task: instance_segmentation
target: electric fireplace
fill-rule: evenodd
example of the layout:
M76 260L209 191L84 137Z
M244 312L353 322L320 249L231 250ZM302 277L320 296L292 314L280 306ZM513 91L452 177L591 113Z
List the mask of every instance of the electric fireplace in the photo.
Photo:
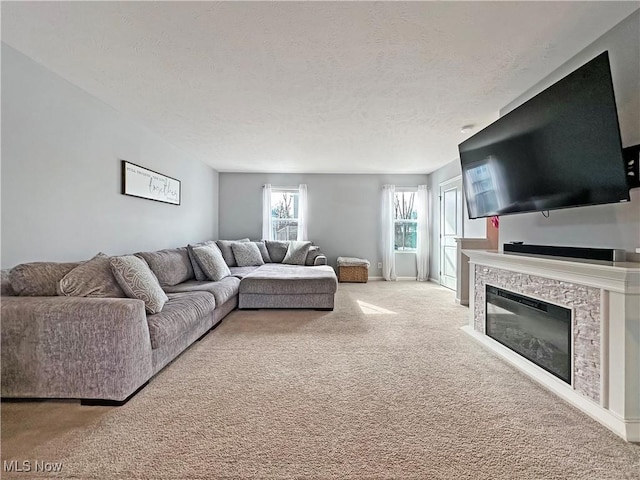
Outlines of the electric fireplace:
M638 341L640 282L640 263L619 263L511 254L477 249L463 249L461 253L469 257L469 323L462 331L556 395L601 423L627 441L640 442L640 383L638 379L640 348Z
M486 334L495 340L571 385L571 360L572 356L571 339L571 310L566 308L528 297L486 284Z

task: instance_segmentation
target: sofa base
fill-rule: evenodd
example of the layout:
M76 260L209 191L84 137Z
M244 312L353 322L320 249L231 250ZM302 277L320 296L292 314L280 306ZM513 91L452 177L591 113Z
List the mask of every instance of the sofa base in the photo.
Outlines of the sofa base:
M221 305L217 307L214 311L214 316L213 320L214 324L212 329L216 327L220 322L238 306L238 295L235 295Z
M333 310L335 294L303 294L299 295L293 294L284 294L280 295L268 294L240 293L238 309L312 309Z
M142 385L126 399L119 401L104 399L81 399L80 402L82 406L123 406L143 389L147 386L150 380ZM212 327L195 340L198 342L205 338L209 333L217 328L221 324L221 320L218 320ZM229 305L237 305L237 297L234 297L234 299L225 303L226 307L225 309L229 307ZM180 353L174 359L178 358L180 355L189 349L188 347ZM165 367L173 362L172 359Z
M124 405L131 399L135 396L143 389L148 385L149 381L148 381L143 384L127 398L121 401L112 400L104 399L81 399L79 403L83 406L113 406L115 407Z
M144 388L148 385L149 381L148 381L143 384L129 396L123 400L97 399L79 399L81 406L121 406L125 404L141 391ZM25 397L7 398L4 397L0 400L4 403L17 403L36 402L55 401L59 400L72 401L75 399L57 398Z

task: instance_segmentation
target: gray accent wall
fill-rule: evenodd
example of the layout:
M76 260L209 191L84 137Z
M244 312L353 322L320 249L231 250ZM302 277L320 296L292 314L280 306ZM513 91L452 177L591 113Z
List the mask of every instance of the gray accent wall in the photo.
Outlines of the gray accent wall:
M229 239L243 238L260 239L262 232L262 185L269 183L276 187L294 187L304 182L308 187L309 213L308 236L328 257L329 263L335 267L337 256L352 256L366 258L371 262L369 276L381 276L381 271L376 264L381 261L381 197L382 185L387 184L416 187L420 184L427 184L427 175L286 174L256 173L221 173L219 175L220 195L219 230L220 238ZM397 274L402 277L416 277L415 253L397 253L396 258Z
M14 49L2 43L2 61L1 266L6 269L23 262L84 260L101 251L111 255L186 245L191 242L217 238L218 175L215 170L169 144L148 130ZM177 206L121 195L121 163L122 158L182 181L182 204Z
M631 201L627 203L582 207L551 211L548 219L540 213L532 213L503 216L500 220L500 246L513 240L534 244L626 249L629 260L640 260L640 256L633 253L640 245L640 189L631 189ZM623 147L640 144L640 10L630 16L583 50L539 83L502 109L500 113L504 115L552 84L604 51L609 51L615 93Z

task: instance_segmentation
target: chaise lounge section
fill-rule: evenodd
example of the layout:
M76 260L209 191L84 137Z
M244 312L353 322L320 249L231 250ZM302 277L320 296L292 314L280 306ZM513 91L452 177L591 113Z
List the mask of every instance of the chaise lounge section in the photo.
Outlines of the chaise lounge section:
M335 294L337 290L337 280L334 270L329 266L317 266L311 267L275 264L265 264L244 277L239 287L239 309L297 308L327 310L333 310Z

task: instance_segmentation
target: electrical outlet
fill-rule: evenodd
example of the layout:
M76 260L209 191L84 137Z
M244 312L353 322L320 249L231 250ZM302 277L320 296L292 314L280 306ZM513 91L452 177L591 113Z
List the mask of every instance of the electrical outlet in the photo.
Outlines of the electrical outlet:
M382 267L382 262L378 262L378 268L381 269Z

